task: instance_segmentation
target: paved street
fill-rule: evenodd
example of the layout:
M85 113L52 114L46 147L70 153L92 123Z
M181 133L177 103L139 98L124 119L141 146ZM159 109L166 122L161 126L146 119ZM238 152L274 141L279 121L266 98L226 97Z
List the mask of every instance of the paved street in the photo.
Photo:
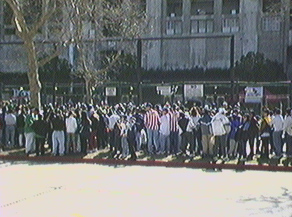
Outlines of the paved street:
M221 172L205 171L197 169L153 167L141 167L137 166L127 167L112 167L88 164L37 164L29 162L21 162L15 163L1 162L0 167L0 216L7 217L74 217L109 216L227 216L285 216L290 217L292 213L292 173L250 171L238 172L225 170Z

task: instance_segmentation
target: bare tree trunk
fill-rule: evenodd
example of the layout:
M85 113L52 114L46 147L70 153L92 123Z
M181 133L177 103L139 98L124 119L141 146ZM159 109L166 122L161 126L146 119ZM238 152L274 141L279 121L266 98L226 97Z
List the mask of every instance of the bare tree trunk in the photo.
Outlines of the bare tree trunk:
M32 38L26 38L28 39L24 40L24 45L26 49L28 56L28 65L29 69L28 73L28 77L30 89L31 104L33 107L40 108L41 104L40 94L41 88L41 84L39 78L38 70L38 66L36 50L34 42Z
M86 97L85 99L86 103L91 104L92 104L92 84L91 79L87 78L84 78L85 82L86 93Z

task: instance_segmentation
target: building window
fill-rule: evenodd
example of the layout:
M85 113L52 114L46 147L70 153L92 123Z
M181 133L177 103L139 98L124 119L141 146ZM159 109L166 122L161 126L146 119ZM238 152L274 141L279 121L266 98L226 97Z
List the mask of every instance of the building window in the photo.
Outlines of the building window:
M262 11L265 13L279 13L281 10L281 0L263 0L262 5Z
M222 26L223 30L222 30L224 33L229 32L238 32L239 30L239 20L236 18L226 18L223 20L223 24Z
M181 17L182 15L182 10L183 4L182 0L167 0L167 16L172 17Z
M237 14L239 13L240 1L238 0L223 0L222 11L223 14Z
M182 34L182 21L178 20L170 20L172 21L167 21L166 24L166 34L169 35L173 35Z
M192 20L191 23L191 32L192 34L197 33L209 33L213 32L213 20Z
M214 0L192 0L191 5L191 15L210 15L214 14Z
M263 17L262 21L262 25L263 31L280 31L281 22L281 18L277 16L270 16L268 17Z

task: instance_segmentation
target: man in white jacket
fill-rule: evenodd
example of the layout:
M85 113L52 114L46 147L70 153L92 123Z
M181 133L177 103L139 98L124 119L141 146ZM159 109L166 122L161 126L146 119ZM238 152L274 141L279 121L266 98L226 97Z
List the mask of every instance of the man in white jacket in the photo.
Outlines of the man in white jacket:
M215 143L216 149L214 154L216 157L216 155L219 150L219 157L227 157L227 137L229 132L226 131L228 131L226 126L230 126L230 122L229 119L225 116L225 112L226 112L224 108L219 108L218 113L212 118L211 123L213 134L215 137Z
M77 124L76 117L75 119L74 114L71 110L68 115L68 116L65 121L66 123L66 130L67 136L66 151L67 155L70 151L70 147L72 147L72 151L75 153L77 150L77 140L76 136Z

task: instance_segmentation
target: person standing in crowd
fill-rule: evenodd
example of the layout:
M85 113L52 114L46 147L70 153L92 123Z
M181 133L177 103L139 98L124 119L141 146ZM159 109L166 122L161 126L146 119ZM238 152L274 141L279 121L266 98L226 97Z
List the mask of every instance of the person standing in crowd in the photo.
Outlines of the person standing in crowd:
M194 151L194 141L193 130L195 126L192 121L190 117L185 114L186 113L181 112L180 115L180 119L178 122L179 128L180 126L181 136L181 148L182 154L186 156L188 155L187 151L189 151L189 156L192 156Z
M127 140L130 154L130 160L136 160L137 158L137 156L135 152L135 148L137 145L137 135L138 131L136 123L137 123L136 117L132 116L129 121L128 124Z
M97 133L99 125L99 117L95 111L92 111L91 114L90 118L91 122L91 130L89 144L89 151L92 152L97 150L97 141L98 143L97 137Z
M236 158L238 151L238 143L239 137L238 139L239 133L239 126L241 125L240 118L237 112L236 112L232 114L231 121L230 120L231 126L231 130L229 134L229 148L228 155L230 159L232 159Z
M19 147L23 147L24 145L24 141L25 137L24 134L24 130L26 114L26 108L23 106L21 106L19 113L16 118L16 124L18 135L18 143Z
M70 152L71 149L73 153L76 153L77 151L77 141L76 137L77 125L77 121L75 117L75 115L73 111L69 111L68 116L65 121L66 127L66 140L67 138L66 145L66 154L69 154Z
M292 156L292 122L291 109L287 107L286 114L284 121L284 128L286 144L286 153L287 157L291 158Z
M199 120L200 128L202 136L202 147L203 151L202 156L204 158L209 157L213 157L213 152L215 140L214 136L212 135L211 128L211 122L212 118L208 109L206 108L204 109L203 110L202 116Z
M269 145L270 141L271 123L272 121L270 117L270 113L269 110L264 110L263 112L263 116L260 125L259 133L261 138L262 143L261 152L261 157L264 158L268 159L269 157Z
M2 107L0 107L0 152L3 151L4 147L3 136L4 122L2 114Z
M25 138L25 146L26 150L25 151L27 156L35 151L35 133L32 127L33 122L34 124L35 117L34 113L34 109L30 109L27 114L25 120L24 132Z
M248 114L244 114L246 115L243 115L243 122L241 126L240 126L238 130L239 130L238 134L239 134L238 138L239 150L238 149L239 155L239 159L243 158L244 161L247 157L247 153L246 149L247 145L247 142L250 137L250 116Z
M190 111L190 116L195 126L193 130L194 140L194 149L197 154L197 155L201 155L202 149L202 144L201 131L199 125L199 120L201 117L201 116L197 107L192 107Z
M215 144L216 152L215 154L216 156L218 151L219 153L219 157L223 157L223 158L227 157L227 137L229 132L226 131L225 125L231 124L230 123L229 119L225 116L225 109L223 108L219 108L219 110L217 114L213 117L211 123L213 135L215 136Z
M65 120L61 111L59 109L54 115L53 119L52 120L52 127L53 131L52 136L53 147L52 154L53 156L57 156L58 153L60 155L58 156L63 156L65 153L65 134L64 136L65 130Z
M89 143L91 132L91 120L89 119L86 111L82 111L81 114L81 122L80 133L81 151L83 154L87 154L87 151Z
M152 104L148 103L146 105L146 112L144 117L144 121L146 129L148 146L148 152L151 156L152 155L154 154L153 145L154 147L156 152L158 151L159 139L159 133L160 119L157 110L154 110Z
M107 134L106 136L107 123L106 123L107 121L105 116L101 111L97 110L98 119L97 136L97 148L100 149L104 149L107 145L107 138L106 140Z
M274 130L273 131L273 143L275 150L276 157L281 157L282 155L283 150L282 149L282 137L284 126L284 120L281 114L281 110L280 109L276 109L273 116L271 124Z
M44 119L42 115L38 113L32 126L33 129L35 133L35 137L36 149L35 148L36 154L37 156L46 154L45 153L45 142L47 137L49 126L48 128L48 124Z
M15 140L16 122L16 118L15 114L14 114L12 109L8 109L8 111L6 115L5 116L6 129L5 130L6 143L6 147L10 147L11 148L15 147Z
M168 108L163 108L162 115L160 118L160 129L159 133L160 137L160 143L159 141L160 147L158 150L158 154L170 154L170 137L169 139L170 133L170 117Z
M255 141L258 139L259 133L259 124L254 111L251 111L250 114L250 136L248 140L250 148L250 155L249 153L248 159L253 159L254 154L255 154L254 150L255 146L254 148Z
M127 118L126 116L122 116L120 122L119 120L118 126L120 130L120 134L121 148L121 155L122 159L125 159L129 154L128 138L127 138L129 127L128 123Z
M142 137L141 132L143 128L144 130L145 125L144 124L144 120L142 115L141 114L141 110L137 108L134 108L133 111L133 116L131 117L135 118L134 121L135 119L136 135L136 139L135 137L136 143L136 151L141 151L142 141Z
M114 130L115 126L120 119L120 116L116 114L116 110L115 112L112 108L111 111L110 111L108 120L109 122L108 126L109 132L109 137L110 151L113 151L115 155L116 154L117 148L116 149L117 141L115 141L116 137L115 132Z
M170 150L173 155L177 155L178 154L180 145L179 144L179 128L178 124L179 116L179 110L178 112L179 107L177 105L173 105L173 106L170 110L169 115L170 113Z

